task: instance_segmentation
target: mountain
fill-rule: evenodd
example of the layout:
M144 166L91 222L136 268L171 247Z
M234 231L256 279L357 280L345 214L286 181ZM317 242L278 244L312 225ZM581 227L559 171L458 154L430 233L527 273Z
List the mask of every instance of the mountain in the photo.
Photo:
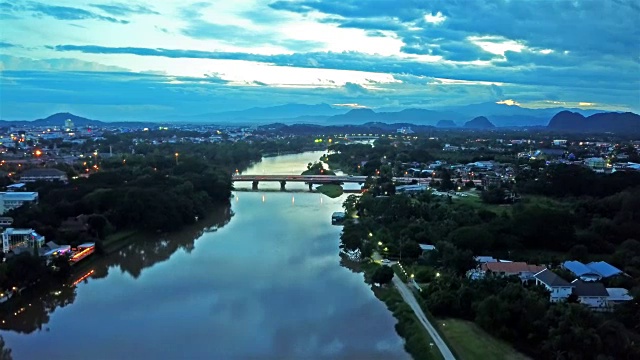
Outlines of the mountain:
M38 119L30 121L22 120L0 120L0 126L22 126L63 127L67 119L71 120L76 127L90 127L111 126L134 127L146 127L159 125L158 123L148 122L125 121L111 122L105 122L97 120L92 120L66 112L64 113L57 113L42 119Z
M330 116L344 114L349 109L333 107L327 104L318 104L314 105L300 104L287 104L269 107L255 107L244 110L235 111L217 112L190 116L183 119L189 121L220 121L243 120L280 119L285 119L303 117L309 117Z
M495 128L495 125L489 121L486 117L482 116L480 116L468 121L464 124L464 128L475 129L488 129Z
M450 112L444 112L422 109L411 108L395 112L376 112L370 109L355 109L350 111L345 114L333 116L327 119L327 123L334 124L334 123L351 124L363 124L368 122L393 123L411 123L415 125L434 125L440 120L447 118L456 118L461 116Z
M456 123L451 120L441 120L437 122L436 127L443 128L453 128L457 127Z
M561 111L554 116L549 122L547 129L558 131L577 132L606 132L629 133L640 133L640 115L629 112L623 113L610 112L598 113L585 117L581 114L569 111Z

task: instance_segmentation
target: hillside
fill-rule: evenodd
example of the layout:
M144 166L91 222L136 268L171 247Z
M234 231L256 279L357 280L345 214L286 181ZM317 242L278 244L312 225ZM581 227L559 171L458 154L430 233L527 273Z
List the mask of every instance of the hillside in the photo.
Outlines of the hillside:
M490 129L495 128L495 125L489 121L486 117L482 116L480 116L468 121L464 124L464 128L473 129Z
M437 122L436 127L443 128L453 128L457 127L456 123L454 121L450 120L441 120Z
M547 129L556 131L579 132L606 132L629 133L640 133L640 115L628 112L624 113L619 113L611 112L594 114L586 117L578 113L567 111L561 111L554 116L549 122Z

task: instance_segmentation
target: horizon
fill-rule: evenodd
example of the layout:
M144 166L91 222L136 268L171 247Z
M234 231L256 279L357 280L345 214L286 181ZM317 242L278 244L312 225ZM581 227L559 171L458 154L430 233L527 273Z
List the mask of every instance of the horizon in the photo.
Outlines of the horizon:
M636 42L640 35L640 26L633 20L640 16L640 9L631 1L577 3L559 0L541 8L537 3L498 1L500 12L495 6L472 2L419 4L382 0L374 2L316 1L268 1L246 0L229 3L208 3L192 1L133 1L126 4L100 1L59 0L50 2L2 3L0 14L4 27L0 37L0 119L33 120L63 111L106 122L120 120L163 121L169 118L292 104L327 104L344 110L366 108L374 110L419 108L439 111L489 103L532 109L559 108L640 113L640 52Z

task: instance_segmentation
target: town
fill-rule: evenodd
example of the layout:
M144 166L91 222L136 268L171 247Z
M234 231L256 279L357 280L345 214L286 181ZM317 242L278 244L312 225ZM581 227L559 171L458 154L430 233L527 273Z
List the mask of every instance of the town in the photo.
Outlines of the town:
M286 127L269 125L241 127L178 125L76 126L70 118L56 126L14 126L2 129L0 151L4 191L0 192L4 277L1 302L5 302L41 280L32 274L15 276L17 269L37 257L50 273L72 274L76 265L122 248L133 231L171 231L179 228L175 221L163 221L159 214L140 215L138 223L131 223L110 210L108 197L100 195L106 184L116 184L109 174L126 174L129 168L144 166L170 176L184 166L194 169L205 167L193 157L200 152L204 157L237 154L241 147L247 155L223 159L225 181L233 181L249 163L264 156L315 150L327 151L308 172L325 176L332 169L363 179L357 195L347 197L344 212L335 212L331 223L344 225L342 240L343 255L351 262L363 264L368 279L380 279L379 269L389 267L415 291L423 310L456 353L466 351L436 318L475 320L472 314L482 308L481 299L473 300L478 309L469 309L472 303L453 306L452 290L474 292L472 299L483 294L482 287L493 286L495 291L519 284L525 292L538 287L546 290L547 308L557 303L576 303L612 318L636 305L640 269L634 261L638 255L636 224L592 208L612 197L623 196L625 204L635 198L640 178L640 140L609 135L552 134L511 130L475 131L416 129L406 126ZM535 355L532 349L492 330L494 324L478 323L483 329L514 344L515 349ZM199 211L183 215L185 225L205 216L205 206ZM408 348L415 357L428 344L434 340L425 340ZM73 286L96 274L83 268ZM631 214L639 209L631 204L613 208ZM579 220L574 217L587 211L595 218ZM377 291L382 300L389 299L388 289ZM419 334L415 329L404 335L408 341ZM411 179L412 183L392 183L393 179ZM614 231L602 230L615 224L620 228ZM124 175L124 185L136 176ZM443 282L449 283L450 290L443 290Z

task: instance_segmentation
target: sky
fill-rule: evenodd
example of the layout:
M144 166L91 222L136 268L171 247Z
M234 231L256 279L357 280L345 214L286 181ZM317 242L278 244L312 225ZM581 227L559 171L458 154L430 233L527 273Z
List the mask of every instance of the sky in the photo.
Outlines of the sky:
M204 1L174 0L151 1L51 0L44 1L0 0L0 119L35 119L62 111L101 120L167 119L174 116L193 115L291 103L318 104L379 109L424 108L433 109L488 102L534 108L562 106L640 112L640 6L636 0L533 0L442 1L410 0L235 0Z

